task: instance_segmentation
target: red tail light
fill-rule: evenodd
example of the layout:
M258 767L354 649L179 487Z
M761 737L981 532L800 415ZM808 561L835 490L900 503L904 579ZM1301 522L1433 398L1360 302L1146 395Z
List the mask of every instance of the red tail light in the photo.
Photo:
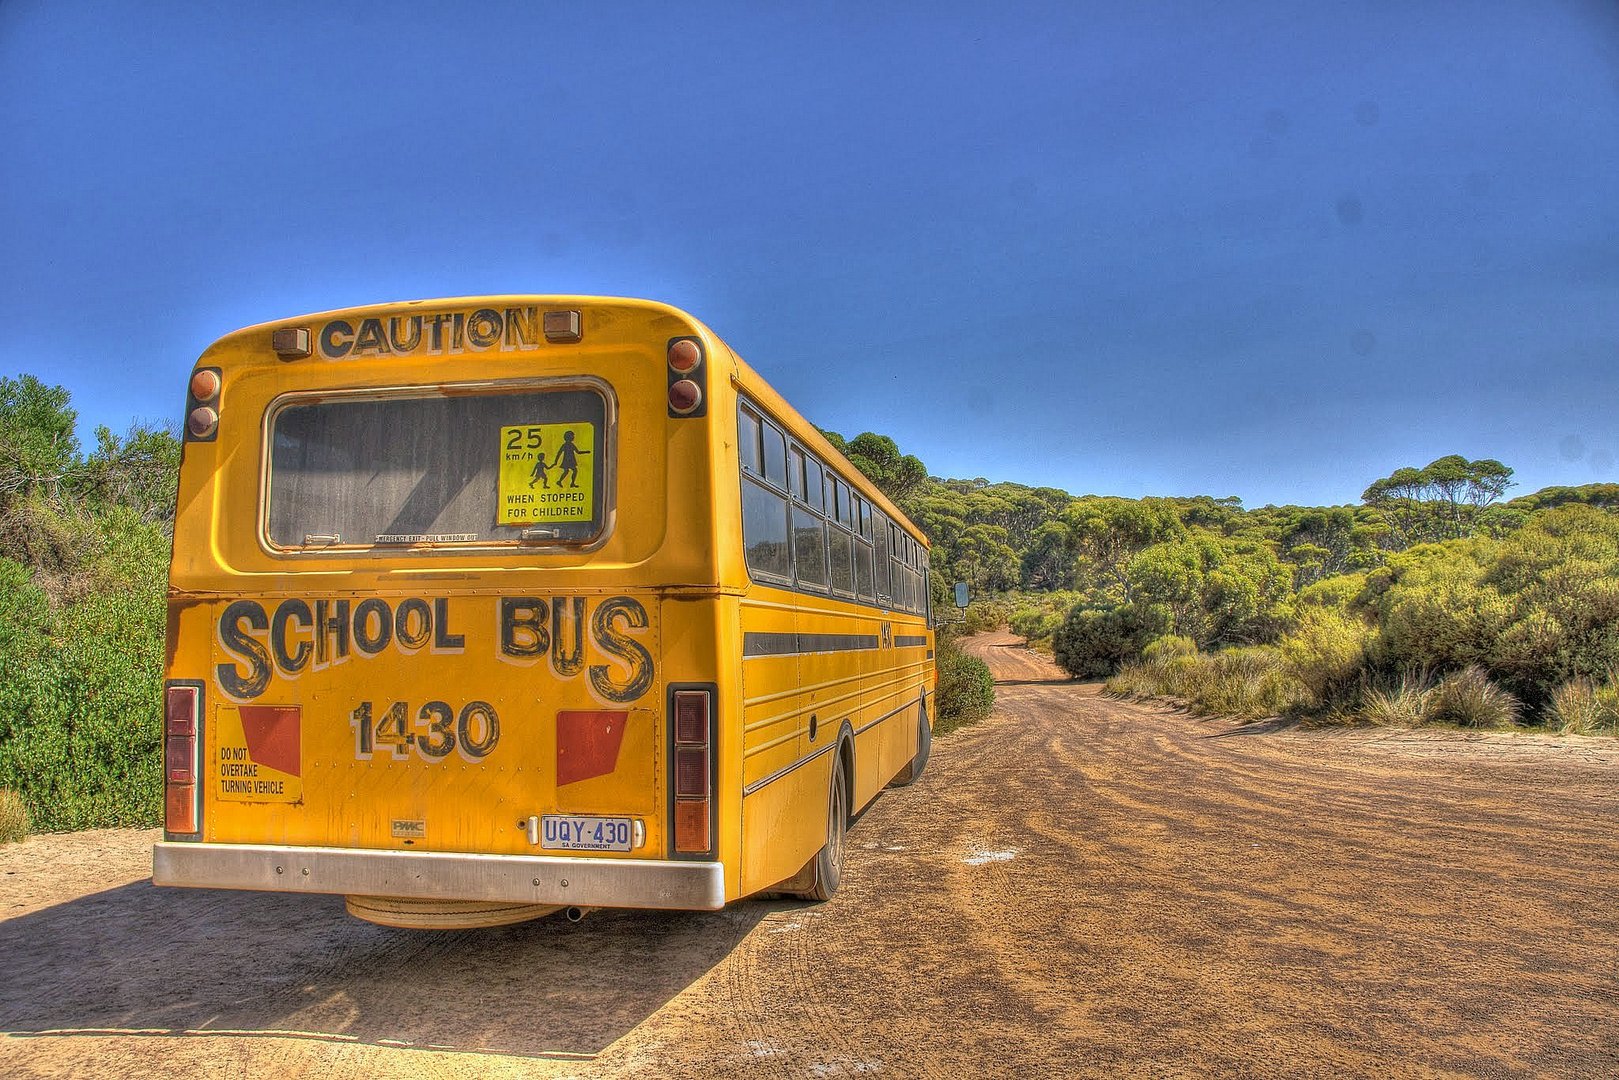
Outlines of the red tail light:
M184 435L188 441L210 441L216 438L220 417L222 381L221 369L215 368L199 368L193 374L187 385L187 398Z
M705 390L707 384L705 351L700 339L693 337L681 337L668 340L666 351L668 385L667 396L669 417L674 418L699 417L706 415Z
M674 766L673 770L675 851L683 853L705 853L711 849L710 810L711 693L706 690L677 690L673 696Z
M671 384L668 391L669 407L672 412L678 415L690 415L702 402L702 392L697 383L689 379L682 379Z
M674 340L668 347L668 364L674 370L682 374L687 374L697 367L702 358L702 353L696 341L688 338Z
M200 685L171 683L165 687L165 830L171 833L189 834L198 832L198 739L201 693Z

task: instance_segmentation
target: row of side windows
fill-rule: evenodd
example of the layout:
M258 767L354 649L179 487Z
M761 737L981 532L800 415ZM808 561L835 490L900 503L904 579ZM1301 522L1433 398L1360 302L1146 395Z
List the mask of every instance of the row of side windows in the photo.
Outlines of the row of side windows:
M927 552L923 546L806 449L790 441L774 423L748 403L739 405L738 423L741 470L743 537L747 565L754 580L814 593L829 594L878 606L923 615L928 615Z

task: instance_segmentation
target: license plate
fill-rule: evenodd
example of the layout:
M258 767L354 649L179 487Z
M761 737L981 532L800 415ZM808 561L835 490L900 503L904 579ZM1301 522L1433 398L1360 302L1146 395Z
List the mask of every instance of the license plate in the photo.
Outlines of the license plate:
M632 851L633 828L631 819L606 817L547 815L541 818L541 848L556 850L613 851Z

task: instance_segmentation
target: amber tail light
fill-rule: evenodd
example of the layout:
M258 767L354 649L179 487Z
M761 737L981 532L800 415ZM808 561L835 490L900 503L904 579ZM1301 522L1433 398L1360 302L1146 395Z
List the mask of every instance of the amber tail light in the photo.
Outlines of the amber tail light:
M175 834L194 834L199 828L198 783L198 745L201 693L200 685L168 683L165 688L165 830Z

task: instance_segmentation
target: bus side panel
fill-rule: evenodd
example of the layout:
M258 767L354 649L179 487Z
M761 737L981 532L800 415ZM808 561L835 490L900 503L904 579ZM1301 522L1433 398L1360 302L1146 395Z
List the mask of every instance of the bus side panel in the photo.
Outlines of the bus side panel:
M803 687L798 646L799 619L793 593L757 587L738 605L740 634L738 644L742 694L742 820L741 875L744 894L766 888L794 875L825 842L824 805L827 797L826 778L815 781L812 770L798 764L814 749L808 737L810 695Z
M743 798L742 813L744 852L742 894L754 893L780 883L796 874L825 845L833 754L828 751Z
M804 685L813 688L810 705L835 732L846 720L856 735L852 812L864 807L910 759L887 741L908 724L897 723L906 705L920 699L922 670L911 658L921 659L922 650L896 648L893 635L902 631L889 614L832 602L813 610L806 608L799 617L805 633L821 643L822 651L808 653L800 660ZM914 728L914 715L908 726Z

